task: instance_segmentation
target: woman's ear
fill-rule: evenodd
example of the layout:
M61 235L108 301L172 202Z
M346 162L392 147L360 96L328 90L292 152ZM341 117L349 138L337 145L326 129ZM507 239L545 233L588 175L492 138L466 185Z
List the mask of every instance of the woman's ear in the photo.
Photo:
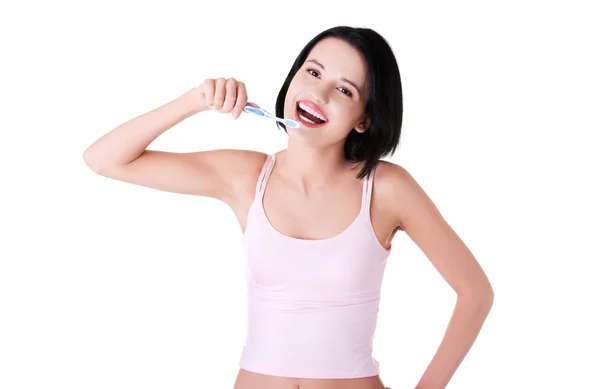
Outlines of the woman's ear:
M368 117L366 116L364 116L362 120L356 125L354 129L358 132L360 133L364 133L370 126L370 121Z

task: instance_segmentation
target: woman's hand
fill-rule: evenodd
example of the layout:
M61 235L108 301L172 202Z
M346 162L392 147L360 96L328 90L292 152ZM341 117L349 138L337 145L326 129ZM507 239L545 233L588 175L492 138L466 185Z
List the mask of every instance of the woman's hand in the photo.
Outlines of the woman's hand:
M233 78L219 78L215 79L207 79L199 86L192 90L198 95L198 111L202 111L211 109L221 113L232 113L232 117L236 119L240 116L244 108L248 102L246 87L244 83ZM257 107L253 102L248 104Z

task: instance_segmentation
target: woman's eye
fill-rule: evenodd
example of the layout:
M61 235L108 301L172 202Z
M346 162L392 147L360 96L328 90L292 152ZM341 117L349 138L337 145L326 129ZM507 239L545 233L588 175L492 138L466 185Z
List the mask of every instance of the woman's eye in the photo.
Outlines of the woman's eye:
M352 95L352 94L349 90L345 88L341 88L342 93L343 93L351 97Z
M307 69L306 72L315 77L319 77L319 73L316 71L312 69ZM353 96L350 90L347 89L342 87L341 89L340 87L341 92L347 95L347 96L351 97Z

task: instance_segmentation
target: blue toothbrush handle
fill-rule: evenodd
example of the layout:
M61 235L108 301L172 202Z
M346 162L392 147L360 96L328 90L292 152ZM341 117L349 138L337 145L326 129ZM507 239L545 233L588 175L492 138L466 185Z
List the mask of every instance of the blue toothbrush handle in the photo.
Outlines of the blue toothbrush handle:
M287 126L293 128L300 128L300 123L293 119L279 119L267 111L261 108L256 108L251 105L247 104L243 109L245 112L255 114L255 115L264 117L277 120L283 122Z
M244 107L244 110L245 112L254 114L260 116L271 117L271 115L266 111L260 108L256 108L248 104Z

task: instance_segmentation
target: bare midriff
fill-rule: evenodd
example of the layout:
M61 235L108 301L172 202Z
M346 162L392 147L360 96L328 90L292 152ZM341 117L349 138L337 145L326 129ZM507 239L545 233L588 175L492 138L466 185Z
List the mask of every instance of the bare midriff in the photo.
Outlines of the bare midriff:
M298 378L280 377L255 373L240 368L234 385L234 389L384 389L386 388L379 376L345 379L316 379Z

